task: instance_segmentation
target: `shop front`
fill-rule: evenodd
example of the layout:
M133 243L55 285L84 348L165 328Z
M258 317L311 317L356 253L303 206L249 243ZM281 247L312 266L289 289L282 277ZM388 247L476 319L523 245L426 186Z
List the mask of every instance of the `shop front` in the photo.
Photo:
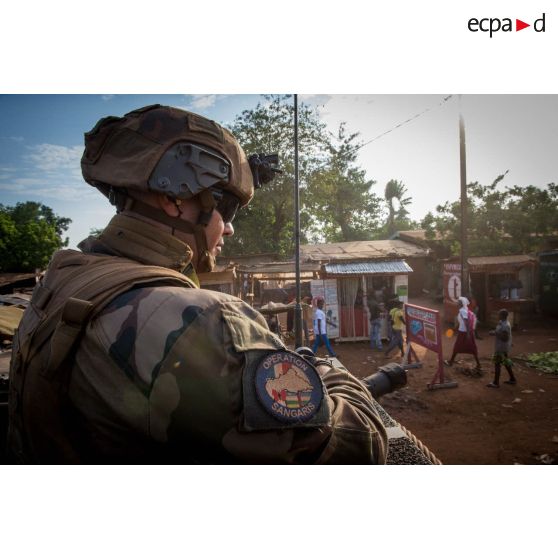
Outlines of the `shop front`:
M443 271L444 279L444 320L449 323L453 322L457 312L457 301L463 291L472 303L472 309L476 311L480 323L492 327L498 322L498 310L505 308L510 314L509 318L514 328L520 323L521 318L534 313L536 308L534 295L535 281L536 259L529 255L470 257L467 261L469 272L469 289L462 289L461 280L461 265L455 261L444 263Z
M312 294L315 298L323 292L327 316L327 311L331 309L331 316L336 319L336 333L340 341L353 341L369 339L369 315L367 302L369 297L375 296L376 300L384 302L387 308L396 300L408 302L408 276L414 270L403 260L392 260L388 261L372 261L329 263L324 265L323 279L323 287L319 281L312 281ZM387 311L382 313L382 337L387 337Z

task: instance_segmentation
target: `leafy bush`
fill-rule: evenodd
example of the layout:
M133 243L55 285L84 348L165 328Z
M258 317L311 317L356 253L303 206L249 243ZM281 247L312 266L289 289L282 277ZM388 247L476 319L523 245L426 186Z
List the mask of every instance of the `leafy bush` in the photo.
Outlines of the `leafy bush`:
M558 374L558 351L554 351L556 352L535 353L528 355L527 360L530 364L534 366L544 372L554 374Z

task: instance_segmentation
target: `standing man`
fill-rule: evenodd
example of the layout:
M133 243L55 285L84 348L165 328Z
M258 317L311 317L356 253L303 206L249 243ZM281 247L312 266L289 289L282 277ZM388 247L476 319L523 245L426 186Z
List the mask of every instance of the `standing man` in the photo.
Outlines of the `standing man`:
M312 350L315 354L320 345L324 344L328 352L331 357L336 357L336 355L331 347L327 334L326 316L323 310L324 302L321 298L317 302L317 308L315 312L313 326L314 326L315 340Z
M273 159L263 155L247 157L231 133L209 119L175 108L152 104L119 117L102 118L85 137L85 149L81 163L84 179L114 203L117 213L98 237L90 237L79 245L80 250L61 250L55 254L43 280L38 284L15 337L10 376L9 426L8 445L13 461L29 463L386 463L387 435L364 383L329 364L288 350L257 311L234 296L199 288L197 273L211 271L226 240L234 233L232 222L238 208L249 204L256 188L274 177Z
M373 349L382 350L383 347L380 335L381 325L381 315L382 309L375 296L372 292L367 300L367 304L369 312L370 330L370 347Z
M403 341L403 329L406 323L404 317L402 309L403 304L401 301L397 301L389 314L392 327L392 334L390 342L385 352L385 357L389 359L389 354L394 348L398 347L402 357L404 356Z

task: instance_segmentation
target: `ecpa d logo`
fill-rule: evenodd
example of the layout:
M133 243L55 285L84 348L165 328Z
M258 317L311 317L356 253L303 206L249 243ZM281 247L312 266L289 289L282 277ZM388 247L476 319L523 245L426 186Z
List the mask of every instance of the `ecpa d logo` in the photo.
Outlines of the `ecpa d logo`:
M529 27L532 25L516 18L515 21L515 29L512 22L512 18L480 18L482 19L472 18L468 22L468 29L472 32L488 32L491 39L495 32L507 32L520 31ZM545 32L545 12L542 16L534 21L532 27L535 32Z

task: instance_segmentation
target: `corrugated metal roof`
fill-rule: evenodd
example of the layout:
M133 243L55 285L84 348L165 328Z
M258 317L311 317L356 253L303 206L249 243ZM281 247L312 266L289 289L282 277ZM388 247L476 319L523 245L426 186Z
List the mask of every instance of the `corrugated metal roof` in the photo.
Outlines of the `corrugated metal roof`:
M333 263L325 264L325 269L328 274L339 275L380 274L397 274L413 272L412 268L403 260L393 260L389 261L375 261L361 262L339 263Z

